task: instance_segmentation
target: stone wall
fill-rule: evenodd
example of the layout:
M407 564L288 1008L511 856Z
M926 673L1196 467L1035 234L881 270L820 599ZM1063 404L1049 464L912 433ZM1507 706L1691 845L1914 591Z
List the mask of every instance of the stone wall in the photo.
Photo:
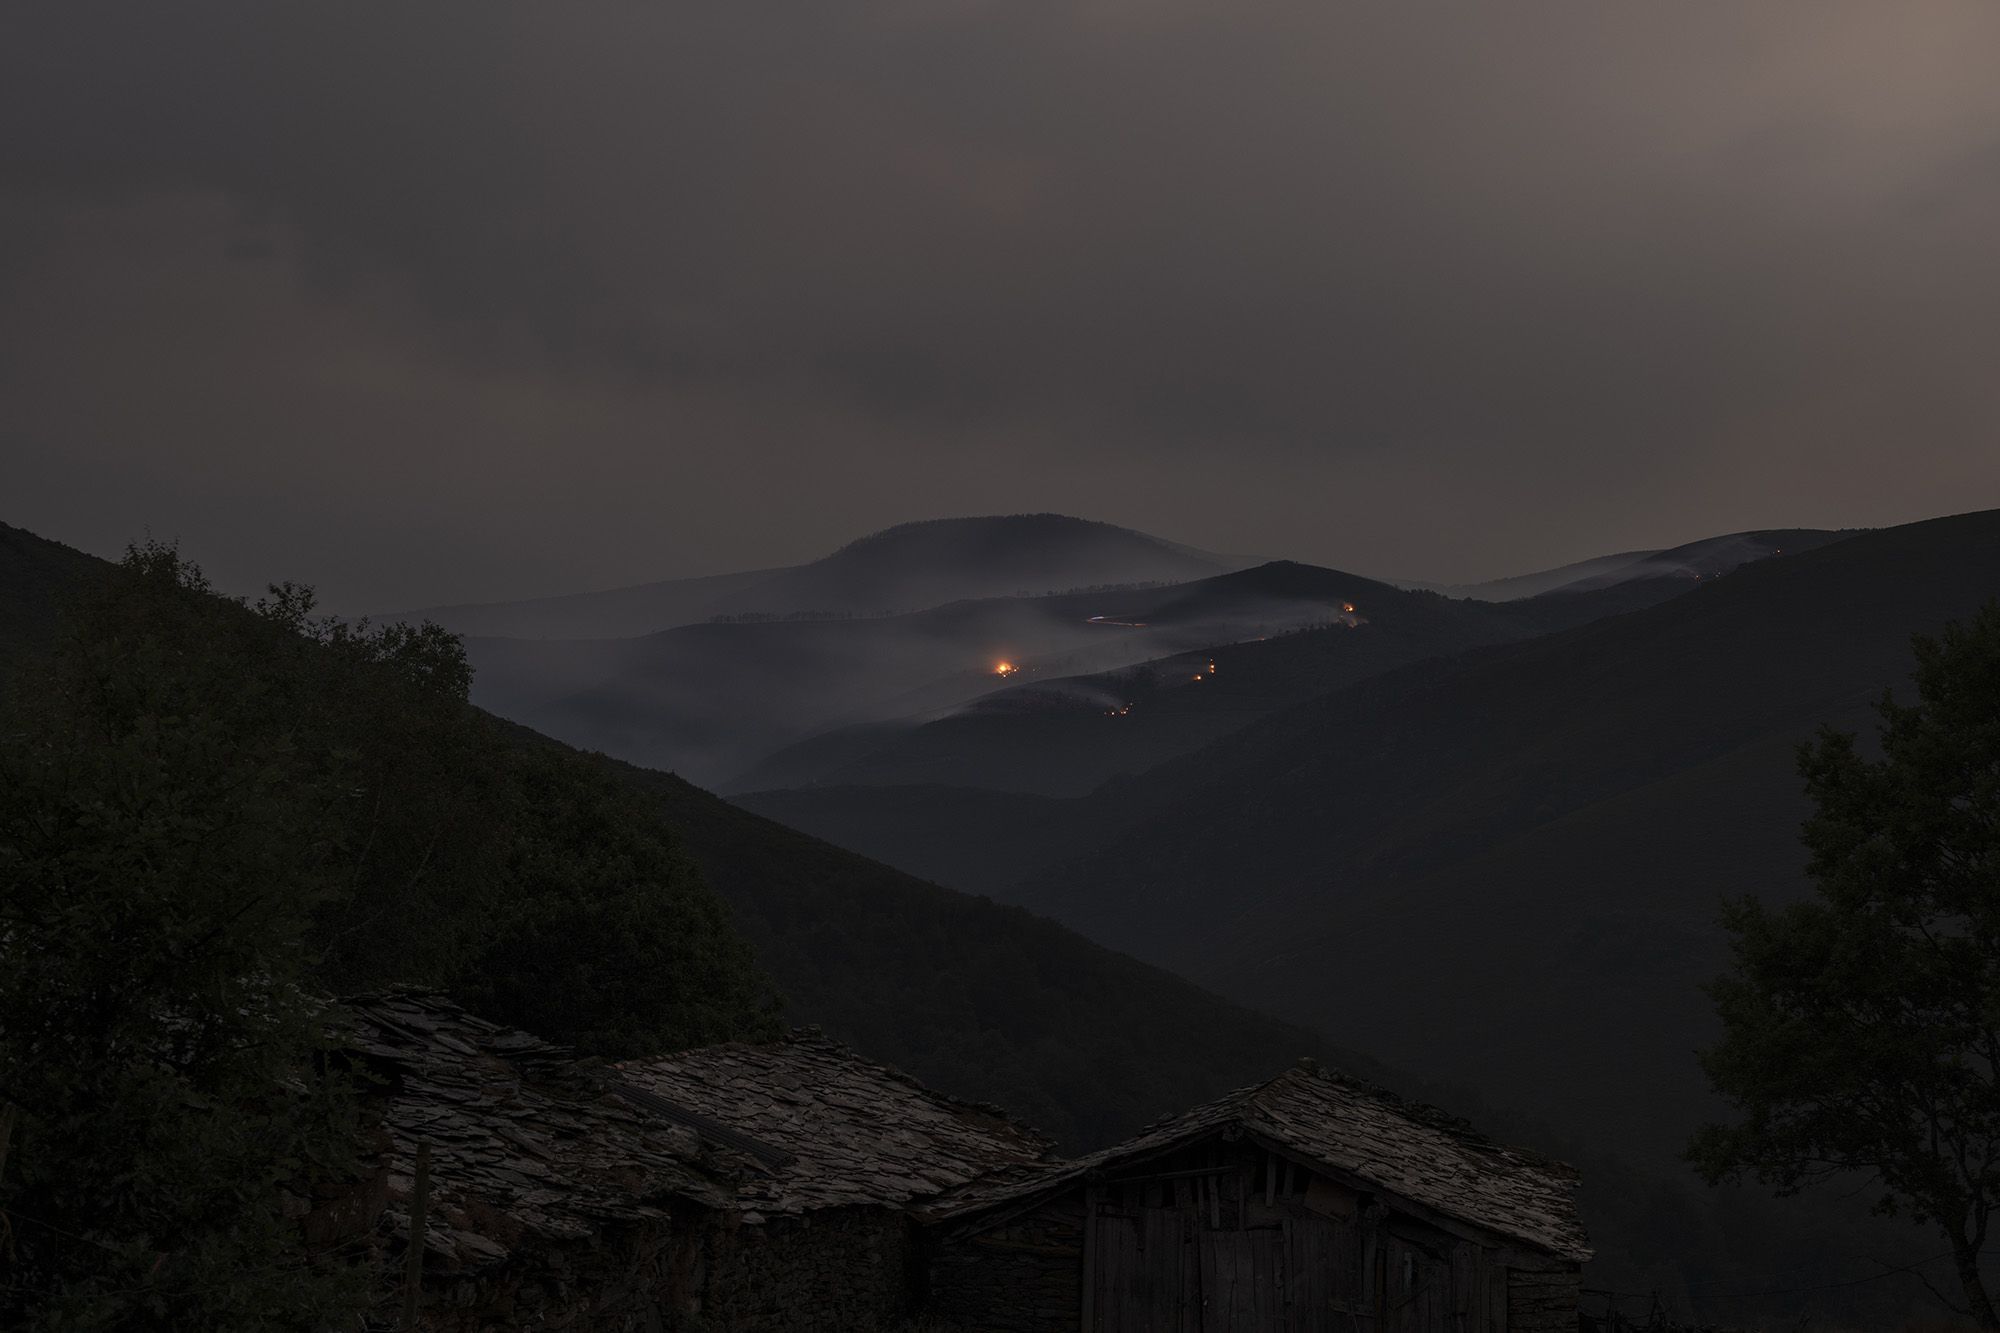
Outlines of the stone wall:
M915 1235L903 1215L879 1209L843 1209L745 1224L698 1213L648 1226L610 1228L586 1240L523 1246L507 1261L475 1273L428 1272L421 1323L426 1333L477 1333L528 1327L576 1333L733 1333L779 1329L813 1333L874 1333L910 1317L920 1279ZM399 1302L399 1295L384 1303L384 1318Z
M1507 1333L1577 1333L1580 1296L1580 1270L1574 1266L1554 1271L1539 1271L1516 1268L1508 1269L1507 1310Z
M931 1248L926 1316L971 1333L1071 1333L1080 1323L1083 1244L1083 1208L1080 1190L1048 1202L1005 1225L939 1242Z
M442 1271L434 1264L427 1268L419 1326L427 1333L487 1333L499 1329L531 1328L576 1333L658 1333L677 1327L675 1312L682 1304L689 1255L700 1252L700 1230L662 1221L656 1225L613 1226L587 1239L553 1241L521 1250L497 1264L470 1271ZM392 1280L373 1327L393 1328L402 1299L400 1254L384 1273Z
M686 1289L694 1294L672 1327L707 1333L723 1331L784 1329L810 1333L873 1333L909 1317L920 1280L920 1262L914 1230L902 1213L870 1208L822 1210L802 1217L782 1217L710 1231L699 1271Z

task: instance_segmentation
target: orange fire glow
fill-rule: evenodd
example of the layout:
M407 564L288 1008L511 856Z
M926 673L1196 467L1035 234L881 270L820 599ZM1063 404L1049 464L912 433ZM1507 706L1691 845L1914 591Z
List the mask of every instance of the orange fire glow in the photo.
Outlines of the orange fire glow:
M1006 661L1001 661L994 666L994 674L1004 677L1017 673L1019 669L1016 665Z

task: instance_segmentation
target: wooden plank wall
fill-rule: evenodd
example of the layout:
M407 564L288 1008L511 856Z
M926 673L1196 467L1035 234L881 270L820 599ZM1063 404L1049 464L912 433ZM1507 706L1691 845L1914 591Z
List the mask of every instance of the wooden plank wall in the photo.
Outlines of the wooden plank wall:
M1411 1218L1392 1215L1364 1195L1251 1143L1215 1141L1090 1187L1081 1325L1087 1333L1269 1331L1273 1333L1509 1333L1509 1273L1499 1253ZM1538 1318L1511 1333L1555 1333L1553 1288L1536 1285Z

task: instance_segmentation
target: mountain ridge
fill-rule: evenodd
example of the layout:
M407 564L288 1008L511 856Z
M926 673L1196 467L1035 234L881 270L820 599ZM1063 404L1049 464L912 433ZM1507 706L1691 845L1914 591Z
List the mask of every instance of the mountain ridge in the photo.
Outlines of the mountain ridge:
M784 615L803 612L881 615L908 613L967 598L1059 591L1087 585L1187 580L1241 567L1242 562L1117 525L1047 513L919 520L895 525L851 540L823 557L798 565L635 584L591 592L495 602L447 605L390 613L388 619L429 619L463 635L511 638L621 638L650 633L725 615Z
M697 623L625 639L580 641L466 639L475 669L474 702L569 742L717 786L780 749L835 728L947 713L1012 684L1128 667L1153 659L1355 617L1340 608L1366 588L1380 599L1430 607L1429 616L1503 624L1516 613L1407 592L1337 571L1297 565L1264 565L1181 583L1113 587L1043 596L960 599L901 616L818 616Z
M1334 623L1157 659L1097 674L1033 681L983 695L941 717L877 721L818 734L771 753L720 787L755 809L776 789L932 784L1066 797L1084 796L1105 780L1133 778L1278 711L1381 673L1488 644L1522 640L1657 604L1702 586L1681 567L1496 603L1398 587L1297 562L1276 561L1188 586L1187 594L1166 594L1167 605L1197 603L1223 589L1257 589L1279 596L1324 598ZM1761 558L1761 547L1730 538L1689 545L1707 549L1712 572ZM814 820L809 801L785 799L788 816ZM814 822L806 825L840 842L839 825Z

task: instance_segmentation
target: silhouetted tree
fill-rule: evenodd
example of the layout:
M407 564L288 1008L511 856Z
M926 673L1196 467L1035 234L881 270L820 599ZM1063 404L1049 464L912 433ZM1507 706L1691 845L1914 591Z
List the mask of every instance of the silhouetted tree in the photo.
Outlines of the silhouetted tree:
M1737 1124L1707 1126L1695 1139L1689 1155L1712 1182L1751 1174L1783 1194L1828 1177L1865 1173L1879 1188L1875 1208L1940 1227L1955 1258L1965 1312L1985 1328L2000 1327L1979 1266L2000 1192L2000 607L1990 602L1970 623L1915 640L1917 702L1905 707L1886 694L1879 704L1881 757L1865 757L1852 734L1826 729L1800 752L1800 771L1815 809L1803 829L1817 896L1775 912L1749 899L1729 905L1723 919L1733 938L1735 969L1710 987L1726 1035L1700 1059L1714 1087L1741 1113Z
M76 607L48 660L19 674L0 714L0 1117L11 1115L11 1148L0 1181L0 1329L350 1327L366 1274L303 1252L294 1218L313 1188L352 1168L360 1136L356 1098L325 1058L339 1020L330 993L402 983L438 986L493 1017L612 1056L775 1032L777 1002L746 946L650 804L592 759L523 736L468 706L469 671L459 641L434 627L353 625L314 616L310 590L283 584L253 606L221 597L169 547L137 548Z
M0 1326L12 1330L350 1328L361 1297L358 1272L305 1256L285 1201L350 1167L357 1146L353 1096L315 1060L326 1043L327 1010L307 982L309 917L340 890L323 849L330 792L299 766L282 736L247 735L231 715L274 681L202 631L210 598L199 574L166 549L134 551L0 720L0 1096L15 1130L0 1191Z

